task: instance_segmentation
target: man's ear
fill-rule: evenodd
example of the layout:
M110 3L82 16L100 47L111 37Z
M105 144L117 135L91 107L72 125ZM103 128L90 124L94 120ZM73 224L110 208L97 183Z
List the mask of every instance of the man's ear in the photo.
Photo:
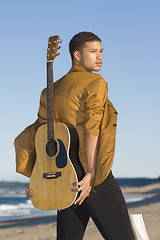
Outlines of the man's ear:
M80 59L80 52L76 50L73 54L75 59L79 61Z

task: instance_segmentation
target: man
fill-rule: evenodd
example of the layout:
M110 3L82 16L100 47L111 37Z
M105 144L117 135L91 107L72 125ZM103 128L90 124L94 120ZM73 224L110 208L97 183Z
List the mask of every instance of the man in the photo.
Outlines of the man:
M68 73L54 84L55 94L55 110L56 118L65 124L70 124L76 128L79 138L79 159L84 169L85 173L84 177L78 182L72 184L71 191L77 191L80 193L73 206L57 212L57 240L78 240L82 239L89 219L91 217L99 230L104 239L111 240L130 240L135 239L131 227L125 202L120 189L112 174L111 169L113 161L115 148L115 141L117 116L117 112L108 98L108 87L106 82L101 75L91 71L100 71L102 66L103 50L100 38L94 34L89 32L80 32L72 38L69 45L72 62L72 68ZM40 106L36 126L46 123L47 115L47 97L46 88L41 93ZM27 189L27 197L32 197L33 195L31 190Z

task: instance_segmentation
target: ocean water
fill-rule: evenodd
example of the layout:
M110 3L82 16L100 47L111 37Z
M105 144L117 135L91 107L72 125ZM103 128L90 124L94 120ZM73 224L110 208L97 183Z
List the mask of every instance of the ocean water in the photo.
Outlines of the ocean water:
M55 215L56 213L56 211L45 211L34 208L30 199L26 198L24 189L6 189L0 188L0 221L5 220L15 219L19 218L35 216L46 215ZM124 196L127 203L132 202L138 201L142 201L144 199L149 197L149 195L131 195L133 196L126 195L128 196Z
M26 198L24 189L8 189L4 188L6 189L0 189L0 221L5 220L15 219L19 218L35 216L46 215L55 215L56 213L56 211L45 211L38 209L34 208L30 199Z

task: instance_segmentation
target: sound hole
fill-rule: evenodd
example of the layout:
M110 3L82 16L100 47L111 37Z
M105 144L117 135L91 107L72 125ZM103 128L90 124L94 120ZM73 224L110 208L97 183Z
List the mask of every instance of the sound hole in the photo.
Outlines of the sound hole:
M46 145L46 153L49 155L47 156L54 157L52 156L56 155L57 151L57 142L53 139L52 139L48 141Z

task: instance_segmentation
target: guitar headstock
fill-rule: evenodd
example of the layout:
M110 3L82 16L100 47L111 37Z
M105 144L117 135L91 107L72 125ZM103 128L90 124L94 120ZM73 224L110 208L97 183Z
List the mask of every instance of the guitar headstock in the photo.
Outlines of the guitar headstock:
M58 47L59 43L61 43L61 40L60 40L58 35L53 36L49 37L48 43L47 56L47 62L53 61L56 56L60 54L57 54L57 50L62 47Z

